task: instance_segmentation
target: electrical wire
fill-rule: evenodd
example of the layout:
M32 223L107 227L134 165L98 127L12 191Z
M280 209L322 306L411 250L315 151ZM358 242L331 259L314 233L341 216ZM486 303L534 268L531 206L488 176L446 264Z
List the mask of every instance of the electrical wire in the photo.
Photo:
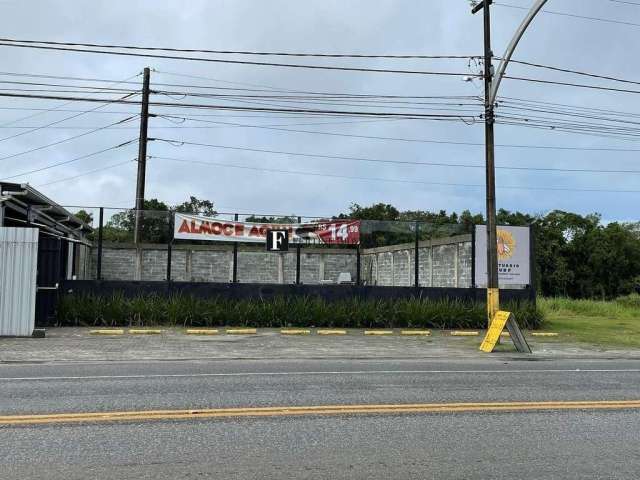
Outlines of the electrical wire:
M437 140L427 139L418 139L395 137L350 134L335 132L331 132L285 128L275 125L256 125L227 122L205 120L187 117L177 117L190 121L227 125L246 128L250 128L263 129L288 132L341 137L403 142L468 146L480 146L484 147L484 143L478 142ZM633 149L610 147L589 147L567 146L540 145L524 144L501 144L499 143L494 146L501 148L510 148L573 151L614 152L639 152L640 149ZM160 117L167 117L172 115L157 115ZM315 125L311 123L309 125Z
M306 171L276 169L272 169L261 167L254 167L213 162L165 157L152 156L148 158L209 166L213 166L258 171L272 173L287 174L305 176L367 181L380 182L398 183L420 185L443 186L478 188L485 188L485 184L472 184L441 182L437 182L403 179L394 179L378 177L370 177L352 176ZM542 187L520 186L511 186L497 185L496 188L503 189L531 190L538 191L564 191L598 193L640 193L640 190L627 190L589 189L561 187Z
M119 121L112 123L108 125L91 130L74 136L41 146L20 152L5 156L0 157L0 161L9 159L28 154L33 152L38 151L54 146L88 135L101 131L105 130L113 126L121 124L132 120L136 116L131 116Z
M399 74L438 76L453 76L466 77L475 76L468 73L413 70L383 69L378 69L359 67L350 67L319 65L281 63L248 61L244 60L230 60L222 59L193 57L170 55L164 55L103 50L72 48L51 46L49 41L44 45L9 43L12 40L5 40L4 42L0 41L0 46L17 47L22 48L85 53L103 54L120 56L137 57L191 61L260 66L321 70Z
M83 112L68 116L41 126L35 127L25 131L1 138L0 137L0 142L4 141L32 133L40 130L46 128L59 124L72 119L77 118L91 112L105 107L111 104L109 103L105 103ZM121 99L126 99L136 94L132 93L120 98ZM93 131L99 131L103 127L93 128Z
M553 11L549 10L542 10L541 13L587 20L622 25L637 27L640 27L639 23L609 19L597 17L586 16L564 12ZM526 7L517 5L495 2L492 4L499 6L515 9L526 10L530 10L530 7Z
M67 165L87 158L124 147L137 142L139 139L133 139L111 147L110 147L74 158L35 169L34 169L9 176L2 179L3 180L7 180L20 177L31 174L40 172L63 165Z
M433 166L463 168L476 168L485 169L485 164L472 164L460 163L393 160L379 159L339 155L318 154L284 151L246 147L241 147L165 139L155 138L149 138L150 141L159 141L167 143L174 146L188 145L228 150L244 151L300 157L316 158L390 164L420 166ZM521 171L561 172L582 173L611 173L640 174L640 170L614 170L600 169L533 167L511 166L500 165L495 167L498 169Z
M474 123L478 118L466 115L455 115L411 113L377 112L309 109L277 108L235 106L223 105L201 104L166 102L150 102L149 105L154 107L211 109L237 111L271 112L280 113L303 113L323 115L350 116L392 117L437 120L450 120ZM82 97L74 97L50 95L37 95L5 93L0 93L0 97L42 99L64 100L84 102L96 102L101 103L110 102L131 105L139 105L141 102L125 100L110 100Z
M82 43L65 42L30 40L24 40L4 38L0 38L0 41L33 44L44 44L68 46L77 46L97 48L129 49L134 50L165 51L171 52L194 53L223 54L265 56L283 56L304 57L337 58L360 58L383 59L459 59L482 58L478 55L434 55L412 54L347 54L325 53L293 52L244 51L240 50L222 50L200 49L193 49L169 47L152 47L125 45Z
M68 177L45 183L38 185L38 189L39 188L72 180L103 171L109 170L123 165L130 164L136 161L135 159L133 160L128 160L109 165L96 169L85 172L74 176Z
M526 61L512 59L509 63L523 65L541 69L543 69L565 73L567 73L594 78L618 82L629 84L640 85L640 81L636 81L622 78L599 74L597 74L581 71L565 68L547 65ZM493 57L499 60L504 60L500 57Z
M36 113L23 117L4 123L0 126L6 126L14 124L24 120L34 118L45 113L56 111L60 111L61 108L70 104L74 102L70 101L59 105L56 107L45 109ZM139 73L122 80L107 81L108 83L119 84L124 83L128 83L131 79L135 78L140 75ZM3 73L3 75L15 75L5 72Z

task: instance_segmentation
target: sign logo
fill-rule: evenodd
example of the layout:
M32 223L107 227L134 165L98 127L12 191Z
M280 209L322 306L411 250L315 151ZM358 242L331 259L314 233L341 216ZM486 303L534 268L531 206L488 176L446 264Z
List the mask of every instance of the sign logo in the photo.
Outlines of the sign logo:
M267 251L276 252L283 252L288 251L288 231L283 229L268 229L266 232L266 247Z
M510 258L514 255L516 247L516 243L514 238L512 234L505 230L497 229L497 244L498 256L500 260L506 260Z

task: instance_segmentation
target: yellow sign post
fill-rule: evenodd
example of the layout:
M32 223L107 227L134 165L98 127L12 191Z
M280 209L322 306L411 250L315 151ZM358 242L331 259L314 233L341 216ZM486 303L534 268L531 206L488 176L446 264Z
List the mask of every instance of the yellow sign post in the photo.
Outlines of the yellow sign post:
M500 338L502 332L506 326L509 332L514 345L519 352L532 353L530 348L518 326L512 313L505 311L498 311L494 316L489 328L481 345L480 350L487 353L491 353L494 349Z

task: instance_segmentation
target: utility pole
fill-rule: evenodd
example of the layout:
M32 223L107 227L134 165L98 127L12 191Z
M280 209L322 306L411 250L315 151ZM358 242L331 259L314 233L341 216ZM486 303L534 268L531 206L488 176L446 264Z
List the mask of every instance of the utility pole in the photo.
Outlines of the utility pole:
M143 220L142 216L144 207L147 147L149 108L150 80L150 68L144 67L140 123L138 162L137 179L136 189L135 216L134 243L138 244L140 240L141 224Z
M494 134L494 101L491 97L493 74L491 39L491 25L490 6L493 0L484 0L472 9L472 13L476 13L481 9L483 10L484 24L484 75L485 101L485 148L486 170L486 210L487 232L487 310L489 327L495 314L499 309L498 257L497 248L496 204L495 183L495 157Z
M487 309L489 326L499 307L498 259L497 246L495 179L494 110L497 97L497 92L510 60L521 38L532 21L548 0L536 0L516 31L503 56L494 79L494 75L492 63L490 6L494 0L484 0L478 3L472 1L472 15L483 9L484 17L484 72L485 94L485 145L486 167L486 200L487 232Z

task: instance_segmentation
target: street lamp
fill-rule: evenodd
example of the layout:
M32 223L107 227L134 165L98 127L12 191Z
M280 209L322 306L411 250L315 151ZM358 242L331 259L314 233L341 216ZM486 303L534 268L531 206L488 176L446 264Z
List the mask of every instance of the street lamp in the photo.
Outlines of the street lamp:
M499 309L499 293L497 239L495 184L494 112L498 89L507 67L515 49L530 23L548 0L536 0L514 35L503 56L494 77L492 61L491 38L490 6L494 0L484 0L479 3L473 2L472 11L473 15L483 9L484 25L484 72L485 94L485 147L486 169L486 206L487 228L487 302L488 326Z

